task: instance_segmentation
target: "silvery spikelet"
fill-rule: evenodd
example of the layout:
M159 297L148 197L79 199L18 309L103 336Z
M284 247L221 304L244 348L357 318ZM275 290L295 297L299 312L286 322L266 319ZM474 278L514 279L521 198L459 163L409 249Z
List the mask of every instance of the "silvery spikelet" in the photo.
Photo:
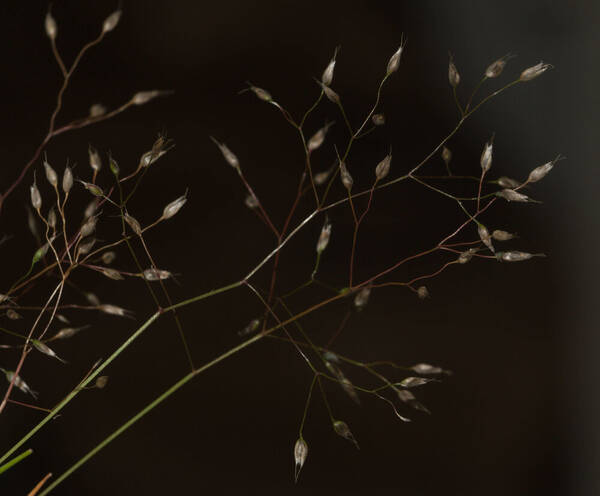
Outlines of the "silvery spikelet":
M329 243L331 232L331 228L332 228L331 224L327 218L319 236L318 241L316 246L316 250L318 254L322 253L325 250Z
M163 219L168 219L176 215L183 206L187 201L186 195L183 195L178 198L172 202L171 202L164 208L162 216Z
M508 54L495 61L486 68L485 75L488 78L494 78L500 76L503 70L506 65L507 61L513 57L511 54Z
M378 181L384 179L388 174L390 170L392 156L390 152L376 167L375 172L376 178Z
M107 17L103 23L102 30L103 33L109 32L113 30L117 25L123 12L119 9L114 12Z
M533 183L538 181L542 179L553 169L554 165L558 159L546 163L533 169L530 173L527 180L528 183Z
M57 187L58 181L58 177L56 172L46 160L44 160L44 165L46 177L49 183L55 188Z
M71 168L68 166L66 166L65 169L63 176L62 185L63 190L65 194L68 194L71 189L73 185L73 176Z
M515 238L516 236L517 235L501 230L494 230L492 233L492 238L498 241L507 241Z
M344 187L350 192L352 188L353 184L353 179L348 170L344 162L341 162L339 166L340 170L340 178Z
M354 304L357 309L360 310L364 308L368 302L370 296L371 290L371 286L366 286L359 291L356 295L354 299Z
M511 189L504 189L495 193L497 197L502 198L508 201L521 202L526 202L531 201L529 197L523 194Z
M355 445L357 449L359 449L359 445L351 432L348 426L345 422L339 420L335 420L333 424L334 431L340 436L346 439L351 442Z
M400 46L397 50L391 57L388 62L386 72L387 77L398 70L401 57L403 51L406 43L404 39L403 39Z
M529 81L539 76L544 73L547 69L554 67L550 64L545 63L541 61L539 63L524 70L521 74L519 79L524 82Z
M239 170L240 164L238 159L234 153L223 143L219 143L216 139L211 136L211 140L217 145L227 163L234 168Z
M491 240L491 236L488 231L486 227L482 224L478 224L478 233L480 237L480 238L487 247L494 253L495 251Z
M337 53L339 47L335 49L334 54L332 58L323 73L321 79L322 83L327 86L331 85L333 79Z
M448 70L448 77L450 85L454 88L455 88L459 85L460 81L460 76L456 67L454 63L453 58L454 57L450 56Z
M50 11L48 11L45 18L44 23L45 31L47 35L51 40L55 40L57 35L57 24Z
M480 163L482 170L484 174L490 169L492 164L493 142L493 136L485 145L481 156Z
M299 477L300 472L307 458L308 452L308 448L307 444L301 436L296 442L294 448L295 474L295 482L297 482Z

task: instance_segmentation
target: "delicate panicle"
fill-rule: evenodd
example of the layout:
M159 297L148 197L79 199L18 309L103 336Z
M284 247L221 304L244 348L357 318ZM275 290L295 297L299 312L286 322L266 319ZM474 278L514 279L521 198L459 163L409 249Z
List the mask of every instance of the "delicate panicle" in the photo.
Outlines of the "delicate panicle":
M454 63L452 55L450 55L449 59L448 74L449 82L452 87L455 88L459 85L460 81L460 76L456 67Z
M359 445L351 432L348 426L345 422L339 420L335 420L333 424L334 431L340 436L346 439L351 442L355 445L357 449L359 449Z
M51 13L49 9L45 18L44 25L47 36L52 40L55 40L57 36L57 24Z
M391 164L392 157L391 152L376 166L375 173L377 181L384 179L389 173Z
M406 44L406 40L402 37L400 46L397 50L391 57L388 62L386 72L386 76L390 75L398 70L400 61L404 48Z
M326 123L325 126L318 130L309 140L307 144L307 148L309 152L311 152L319 148L323 144L326 135L329 129L333 124L333 122L329 123Z
M103 23L102 32L105 33L112 31L116 27L119 22L122 12L120 9L114 12L107 17Z
M240 165L239 161L235 154L223 143L219 143L216 139L211 136L210 138L218 147L227 163L234 168L239 171Z
M301 436L296 442L294 448L295 474L295 482L297 483L299 476L301 470L307 458L308 452L308 448L307 444Z
M353 179L346 166L345 162L340 162L339 166L340 170L340 178L344 187L350 192L353 186Z
M318 254L322 253L328 245L330 239L331 231L332 226L327 217L323 226L316 246L316 250Z
M539 63L526 69L521 73L520 77L520 81L526 82L538 77L542 74L547 70L554 67L550 64L545 63L541 61Z
M185 194L179 197L175 200L171 202L164 208L162 218L164 219L168 219L172 217L177 214L187 201L187 191Z
M370 296L371 290L371 286L367 286L359 290L354 299L354 304L357 310L362 310L367 304Z
M50 348L45 344L42 342L38 340L32 339L31 342L36 349L42 353L53 358L55 358L62 362L66 364L67 362L61 358Z

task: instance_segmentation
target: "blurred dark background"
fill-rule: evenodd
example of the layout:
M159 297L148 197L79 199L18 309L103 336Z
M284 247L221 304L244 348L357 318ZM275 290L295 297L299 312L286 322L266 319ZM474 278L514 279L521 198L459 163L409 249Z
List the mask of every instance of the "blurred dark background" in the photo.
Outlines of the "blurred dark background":
M404 34L409 39L399 70L384 88L381 108L388 124L357 144L348 161L358 189L369 187L375 166L393 145L392 178L413 168L454 126L458 116L447 80L448 51L452 52L462 77L458 93L464 101L489 63L509 52L516 53L500 79L487 83L479 95L488 94L542 59L556 68L498 97L476 113L450 142L455 173L478 174L482 145L495 132L495 156L491 175L525 179L531 169L562 154L568 157L528 193L543 205L497 204L483 219L487 226L520 233L510 247L549 255L516 265L476 260L426 282L432 297L422 302L403 288L374 290L368 308L353 317L336 344L338 352L366 361L387 359L406 364L429 361L455 371L454 376L415 391L432 416L402 410L415 421L401 424L386 404L366 396L358 408L337 387L327 386L336 416L347 421L361 446L360 452L334 434L321 399L315 395L304 432L310 451L298 485L294 485L292 454L311 373L290 345L265 340L201 375L119 438L55 491L64 495L179 494L386 494L392 489L415 495L596 495L600 489L597 311L597 230L598 30L600 6L593 2L356 1L352 2L125 1L120 26L84 59L69 88L59 123L84 115L93 102L115 107L141 89L172 89L176 93L94 126L57 138L47 149L50 162L61 172L66 162L77 163L76 176L88 180L87 143L115 156L123 170L130 172L161 131L175 140L175 148L151 168L129 209L144 225L160 215L165 204L189 189L189 201L181 213L146 237L157 264L180 275L168 286L175 301L238 280L275 246L273 236L244 205L244 188L207 136L224 140L239 157L244 171L277 225L283 224L304 162L298 137L278 112L249 94L236 95L248 80L268 90L296 117L319 95L313 77L319 77L337 45L341 45L333 84L355 126L367 114L388 61ZM36 453L0 478L0 494L26 494L47 472L61 472L186 372L186 360L171 319L160 320L107 369L108 388L84 393L28 444ZM61 80L43 29L46 2L6 2L1 6L3 59L1 189L6 190L42 140ZM359 235L357 279L362 280L404 256L429 248L464 219L456 204L417 185L403 183L378 193ZM92 324L92 328L54 347L69 366L32 353L21 375L40 393L39 405L51 407L78 382L97 358L106 357L135 329L133 321L69 312L73 324ZM241 341L236 332L262 312L260 303L248 290L240 289L182 309L181 315L196 364L200 365ZM31 173L4 205L0 233L15 236L2 247L2 291L26 270L36 246L25 224ZM117 5L103 2L54 1L60 51L68 64ZM84 273L76 282L105 301L134 310L139 323L155 310L142 281L117 282ZM314 248L323 220L321 216L296 237L282 255L277 290L283 293L303 282L312 269ZM322 261L321 278L338 287L345 286L352 227L351 212L345 205L330 212L334 235ZM310 135L328 119L338 121L312 163L318 171L328 167L347 138L339 112L324 101L306 124ZM1 416L0 437L3 451L41 418L38 412L10 405ZM315 341L325 344L350 304L346 300L301 320ZM435 255L400 269L397 281L432 272L449 258ZM328 294L313 289L289 301L296 312ZM71 214L78 219L88 197L78 187ZM0 366L14 368L17 352L1 350ZM109 236L113 213L107 209L98 231ZM437 156L422 170L441 175L444 165ZM120 250L116 267L133 270L127 251ZM254 280L259 287L267 288L270 271L267 267ZM308 195L295 220L296 224L313 206ZM366 377L348 367L345 373L358 383ZM110 185L110 174L105 166L98 183ZM24 333L29 319L12 325ZM454 191L473 194L472 184ZM331 198L344 194L337 182ZM464 240L476 239L471 226ZM67 299L81 303L75 291Z

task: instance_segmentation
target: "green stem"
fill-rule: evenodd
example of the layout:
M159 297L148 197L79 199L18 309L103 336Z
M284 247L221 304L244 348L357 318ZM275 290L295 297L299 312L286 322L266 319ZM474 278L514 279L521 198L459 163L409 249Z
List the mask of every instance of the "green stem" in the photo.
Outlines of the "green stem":
M66 396L54 409L9 450L0 458L0 463L4 462L10 456L35 434L47 423L51 420L85 387L91 382L115 359L147 329L162 313L158 312L154 314L140 327L105 361L91 374ZM163 310L163 312L187 304L221 293L239 286L242 283L238 282L227 286L210 291L181 303L174 305Z
M1 474L8 470L21 461L33 453L33 449L30 449L26 451L17 456L5 464L1 466L0 467L0 474Z
M178 390L192 379L204 371L254 343L263 337L263 334L259 334L231 349L194 371L189 373L168 389L111 434L75 463L43 491L39 496L44 496L49 493L76 470L90 459L121 434Z

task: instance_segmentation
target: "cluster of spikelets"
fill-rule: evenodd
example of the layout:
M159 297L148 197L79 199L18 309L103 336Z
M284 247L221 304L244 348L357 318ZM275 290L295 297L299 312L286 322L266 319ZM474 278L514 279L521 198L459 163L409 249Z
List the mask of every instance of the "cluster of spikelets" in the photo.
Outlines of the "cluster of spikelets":
M163 281L174 278L170 271L157 267L144 238L145 232L177 214L187 201L187 193L167 204L150 224L143 226L126 207L147 169L171 149L171 141L160 135L130 173L124 173L111 155L107 157L109 174L104 170L101 153L89 146L89 178L75 178L72 168L66 165L60 176L45 155L35 171L30 189L31 210L29 225L40 246L34 253L29 271L0 296L0 306L9 320L18 321L29 308L19 300L45 272L56 276L59 282L43 305L34 307L39 312L27 334L4 330L24 341L20 346L0 345L21 350L21 357L15 370L1 369L9 383L0 411L5 407L13 387L38 398L20 374L27 354L33 350L64 362L49 344L73 337L89 325L74 326L60 308L89 309L120 317L133 317L133 312L113 304L104 303L93 293L83 291L87 305L64 304L67 281L75 271L88 270L114 280L136 278L144 281L157 305L157 314L136 331L136 336L164 311L151 287L154 281L159 284L174 316L190 361L191 372L159 398L161 402L203 370L263 337L282 340L293 346L312 370L313 376L293 452L296 481L308 455L308 445L303 430L315 384L320 388L335 433L358 447L358 442L347 423L334 416L322 381L327 380L336 384L356 403L360 403L359 393L370 395L389 404L396 416L405 423L410 421L385 393L392 392L403 406L429 414L429 409L416 398L413 389L439 380L451 371L426 363L405 367L389 362L366 363L333 352L331 347L352 313L365 310L374 289L387 286L401 286L412 291L421 299L429 298L429 290L422 282L437 276L452 265L466 263L475 258L517 262L543 255L513 250L496 251L494 244L509 241L516 236L508 231L488 229L480 220L482 214L499 198L510 202L537 203L522 192L524 188L544 178L553 168L560 157L534 168L524 182L505 177L487 179L492 166L494 136L485 144L481 156L477 195L466 199L457 197L431 184L417 172L439 152L448 174L436 177L441 181L451 176L452 153L446 145L465 120L485 102L514 84L531 81L552 67L542 62L526 69L512 82L472 106L473 97L485 81L501 75L511 55L503 56L488 66L481 81L465 105L460 103L456 91L461 79L452 56L449 62L448 77L460 115L458 126L420 163L403 176L389 179L392 168L392 149L375 165L372 187L358 192L347 160L352 144L386 123L386 117L379 109L382 86L398 70L405 45L404 40L388 61L373 107L359 126L353 127L348 120L340 95L332 87L338 49L317 81L320 92L315 104L298 121L266 90L250 84L244 91L250 91L260 100L276 107L298 133L305 151L305 170L298 187L298 196L283 227L275 226L258 196L243 174L240 160L226 144L212 138L226 162L235 170L247 191L245 203L276 236L277 246L238 282L173 305ZM369 211L375 191L404 180L413 181L456 202L466 215L466 221L435 247L391 264L387 269L359 283L354 280L355 255L360 225ZM175 308L239 286L247 286L260 300L264 315L251 320L238 334L247 340L199 370L194 367ZM316 243L316 263L308 281L287 294L277 295L275 291L279 254L289 240L321 213L325 219ZM347 285L330 285L318 279L319 263L331 241L332 225L326 211L341 205L349 205L354 221L354 230ZM323 147L333 122L327 122L308 138L303 134L307 118L324 97L338 108L351 136L342 152L334 145L336 159L333 165L319 172L313 172L313 155ZM341 298L349 298L349 309L340 326L324 346L316 345L300 325L301 317ZM416 276L407 281L381 280L406 262L435 252L450 253L453 258L433 273ZM166 92L151 90L137 93L124 105L112 111L95 103L86 118L75 121L60 129L71 130L111 117L132 105L144 104ZM295 315L286 306L286 298L317 283L333 292L331 297ZM86 46L68 71L56 49L57 23L49 12L45 20L45 29L65 80L61 95ZM122 234L117 240L102 241L95 236L97 225L110 217L103 210L117 212ZM78 188L91 199L81 221L75 220L68 201ZM315 210L292 230L290 224L299 202L305 196L314 197ZM270 290L256 289L249 280L270 261L274 261ZM376 388L354 384L345 373L347 365L361 369L378 381ZM132 272L115 267L119 263L115 249L126 244L139 270ZM98 42L118 24L121 14L119 9L103 22L100 36L90 46ZM471 224L477 227L477 240L447 243ZM402 370L406 375L399 380L386 377L377 367L384 364ZM327 197L339 176L343 194L340 199L327 204ZM148 265L142 266L131 244L138 241ZM362 213L357 212L356 200L365 195L369 202ZM45 337L54 321L60 321L65 326L49 337ZM96 376L93 387L102 388L107 384L107 376ZM301 339L292 337L285 324L296 324ZM97 362L78 388L84 388L86 378L103 369ZM29 163L13 187L0 197L0 205L28 170ZM130 339L109 358L113 359L134 340ZM51 489L76 468L77 464L47 489ZM281 306L290 316L282 319L277 312ZM468 200L477 206L473 212L463 205ZM40 147L40 152L54 135L51 131ZM494 191L483 195L483 186L494 186ZM144 415L157 405L156 401L142 411ZM60 100L51 122L51 130L60 107ZM51 317L42 325L43 315ZM48 185L42 186L42 173ZM43 260L45 267L37 271Z
M554 167L560 156L533 169L524 182L503 176L486 182L502 188L482 197L482 187L492 166L494 136L484 145L480 160L479 190L476 198L477 210L473 215L464 210L477 227L479 245L462 251L454 250L458 256L452 263L465 264L475 257L492 258L502 262L518 262L545 255L515 250L496 251L493 242L504 242L517 238L515 234L499 229L491 231L476 218L492 204L493 200L484 208L479 207L483 198L497 197L510 202L540 203L521 192L524 188L543 179ZM400 401L417 410L429 413L428 409L416 399L410 388L423 385L436 380L435 376L451 373L439 367L423 363L405 369L418 373L419 377L410 376L397 383L390 382L386 377L379 376L396 394ZM507 55L491 63L485 71L483 79L471 96L466 106L460 104L456 96L456 89L460 82L460 76L452 57L449 62L448 77L460 112L461 122L468 117L471 102L478 88L486 81L500 76L512 55ZM354 180L344 159L339 154L336 147L337 159L333 166L314 175L310 171L313 188L329 184L334 180L334 175L338 173L351 205L354 197L363 194L353 195ZM341 370L339 356L327 349L321 357L330 379L338 383L350 398L359 403L357 389ZM331 88L338 49L317 82L326 98L339 108L347 122L340 95ZM374 182L370 190L371 200L374 191L385 180L391 169L392 155L391 150L374 168ZM249 87L241 92L251 91L261 100L277 107L291 124L301 130L282 105L274 100L270 92L249 83ZM302 434L302 428L294 446L295 476L296 481L308 455L308 445ZM332 122L328 122L306 141L305 149L308 163L312 154L323 145ZM310 277L314 278L321 255L329 245L332 229L331 221L326 217L316 245L317 259L316 269ZM539 76L553 66L542 62L521 71L518 78L497 93L518 82L528 82ZM354 292L353 309L360 311L367 305L373 286L369 283L355 291L345 287L340 292ZM346 422L331 417L333 430L342 437L350 441L358 448L358 443ZM241 175L240 160L227 146L213 138L227 163ZM384 80L398 70L404 42L389 60ZM445 145L447 138L436 149L441 148L441 156L450 177L451 150ZM377 102L369 116L374 129L385 124L386 119L384 113L375 113ZM243 337L256 332L260 327L261 319L254 319L238 333ZM253 210L262 205L251 189L246 199L246 205ZM422 300L430 295L425 285L410 287ZM350 127L352 140L360 138L372 130L362 133L366 120L355 133ZM315 191L318 211L326 210L319 196ZM420 164L407 175L427 186L414 175ZM411 420L399 413L392 404L395 414L403 421ZM357 229L364 216L358 218L352 207ZM453 198L460 204L460 199L440 190L443 195ZM362 392L371 393L375 391L359 388ZM375 395L388 402L376 390ZM485 249L493 255L484 255Z

